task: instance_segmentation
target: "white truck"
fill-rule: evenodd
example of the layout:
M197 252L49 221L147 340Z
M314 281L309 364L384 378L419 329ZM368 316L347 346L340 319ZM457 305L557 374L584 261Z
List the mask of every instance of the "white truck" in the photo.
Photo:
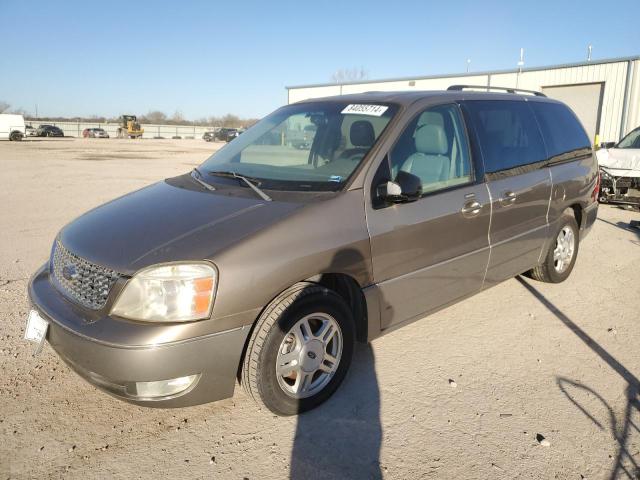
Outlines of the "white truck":
M0 140L20 141L26 134L26 129L24 119L22 115L14 114L0 114Z

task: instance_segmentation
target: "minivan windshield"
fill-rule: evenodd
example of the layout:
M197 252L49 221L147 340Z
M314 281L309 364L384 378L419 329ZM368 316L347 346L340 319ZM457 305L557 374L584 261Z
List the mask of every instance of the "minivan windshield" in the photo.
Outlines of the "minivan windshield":
M205 181L218 181L223 177L214 173L233 173L251 178L262 189L309 191L334 191L340 189L349 178L375 143L397 110L394 105L382 104L351 104L347 102L315 102L286 106L269 115L213 155L199 167Z

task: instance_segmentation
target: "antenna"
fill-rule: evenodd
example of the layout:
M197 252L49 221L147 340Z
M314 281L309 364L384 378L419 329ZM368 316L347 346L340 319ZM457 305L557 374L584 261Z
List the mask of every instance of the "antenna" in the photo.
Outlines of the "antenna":
M468 73L470 70L471 59L469 57L466 61L466 72Z
M592 56L592 45L590 44L589 43L588 48L587 62L591 62Z

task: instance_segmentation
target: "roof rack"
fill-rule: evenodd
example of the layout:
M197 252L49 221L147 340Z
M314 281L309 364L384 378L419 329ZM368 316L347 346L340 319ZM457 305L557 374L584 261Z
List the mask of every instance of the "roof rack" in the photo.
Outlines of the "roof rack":
M465 89L474 89L495 90L500 90L509 93L515 94L519 92L527 93L542 97L547 97L544 93L537 91L508 87L489 86L469 85L453 85L447 88L447 90L452 91L461 91Z

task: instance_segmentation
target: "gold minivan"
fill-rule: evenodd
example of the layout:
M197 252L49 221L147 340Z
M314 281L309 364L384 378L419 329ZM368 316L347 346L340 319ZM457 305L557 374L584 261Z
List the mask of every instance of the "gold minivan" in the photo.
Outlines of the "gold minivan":
M41 346L46 341L70 367L90 383L122 400L153 407L182 407L230 397L238 380L255 400L281 416L312 409L331 396L348 372L355 342L367 342L523 272L543 282L561 282L569 276L576 260L580 242L597 217L598 170L590 142L581 124L566 105L533 92L479 93L459 86L440 92L379 92L309 100L279 108L188 173L169 178L95 208L64 227L54 241L50 259L29 281L31 307L25 337ZM315 132L302 148L299 139L308 131Z

